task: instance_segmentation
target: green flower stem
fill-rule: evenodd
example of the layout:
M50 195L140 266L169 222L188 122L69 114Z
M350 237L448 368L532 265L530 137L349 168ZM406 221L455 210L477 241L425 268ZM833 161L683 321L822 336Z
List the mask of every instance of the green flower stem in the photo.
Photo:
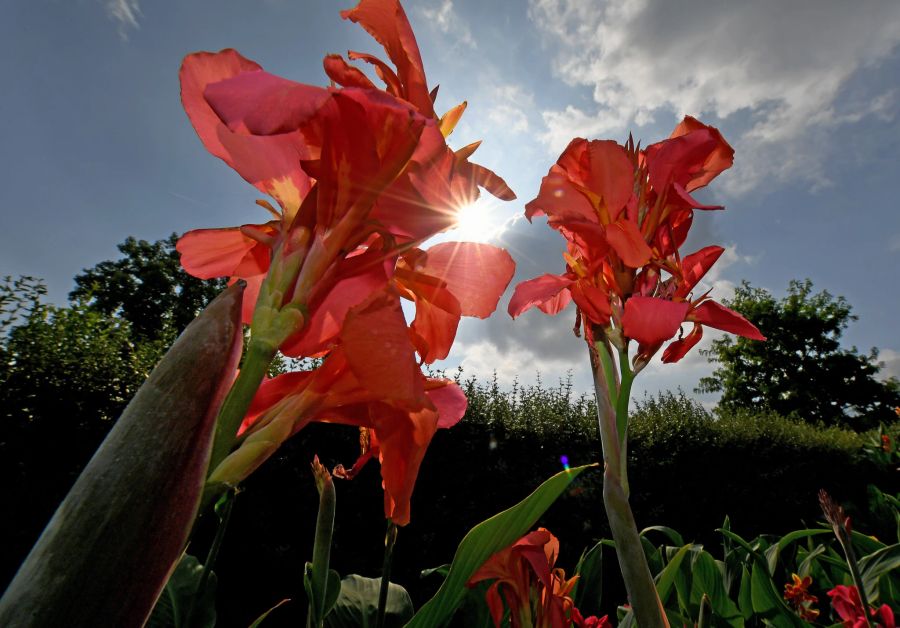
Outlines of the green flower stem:
M323 625L324 620L331 547L336 506L336 493L332 478L325 468L321 466L316 458L313 464L313 469L320 498L315 532L311 576L312 598L309 603L316 606L309 610L307 626L319 628Z
M237 492L233 491L222 496L222 506L218 524L213 542L208 553L203 568L200 580L191 599L188 611L185 617L185 628L190 628L193 624L197 600L201 598L208 585L209 578L217 559L224 536L230 520L235 498ZM220 507L217 505L217 512Z
M389 589L393 552L398 532L398 527L394 522L389 520L387 525L387 529L385 539L385 549L379 596L378 607L375 628L383 628L385 619L387 600Z
M210 472L218 467L231 451L240 425L244 418L252 400L264 377L277 351L277 347L251 338L250 342L239 373L221 408L218 416L210 460L208 468Z
M605 340L595 344L591 361L598 411L598 418L605 466L603 489L604 506L610 525L620 568L634 615L641 628L654 628L668 626L644 553L634 518L628 501L627 482L627 411L631 385L634 377L628 365L626 352L620 352L619 357L622 370L622 384L617 390L609 385L616 380L610 372L614 368ZM600 337L602 330L596 330L595 337Z

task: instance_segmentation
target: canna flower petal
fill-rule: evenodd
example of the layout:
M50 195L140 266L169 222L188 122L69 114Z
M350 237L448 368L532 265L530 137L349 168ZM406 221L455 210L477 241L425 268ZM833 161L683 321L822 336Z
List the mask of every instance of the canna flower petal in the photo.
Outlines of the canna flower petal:
M177 241L176 248L181 257L181 264L185 271L194 276L203 279L235 276L240 277L256 275L267 272L269 264L269 249L257 240L248 236L239 228L225 228L223 229L199 229L187 232ZM252 226L273 235L277 234L277 228L270 223Z
M686 116L675 128L669 138L677 138L697 130L708 130L712 135L716 143L715 147L708 153L701 167L684 185L685 190L689 192L706 185L720 173L733 165L734 150L724 139L718 129L704 124L690 116Z
M628 200L632 196L634 185L634 167L623 147L614 141L610 140L595 140L588 143L587 155L589 160L589 169L586 175L585 184L591 191L601 196L605 205L609 221L615 221Z
M430 408L432 403L427 399L399 301L399 297L393 291L385 290L374 294L361 304L350 309L345 319L340 336L346 359L353 373L364 387L386 402L401 408L413 409Z
M447 284L447 288L459 301L461 315L485 319L494 312L501 296L511 281L515 268L515 263L507 250L491 245L472 242L446 242L427 248L424 264L421 268L421 272L439 279Z
M593 323L598 325L605 326L609 324L611 314L610 297L608 293L595 286L592 285L585 281L577 281L570 289L572 298L578 306L582 314Z
M550 274L546 274L539 277L519 283L516 287L508 306L508 312L511 317L515 318L532 307L537 306L547 314L556 314L567 306L572 297L569 288L574 282L574 278L567 275L560 276Z
M642 345L652 346L660 344L675 335L688 312L690 307L688 303L678 302L652 297L634 295L626 301L622 323L625 336L636 340Z
M766 339L755 326L738 313L711 300L706 300L692 311L688 319L701 324L755 340L762 340Z
M682 279L678 286L675 296L679 298L684 298L688 296L693 289L708 271L721 255L725 249L719 246L708 246L683 258L681 261Z
M649 262L652 255L652 251L646 242L637 224L623 217L606 227L606 238L608 242L624 264L632 268L639 268Z
M228 93L228 85L241 85L264 73L259 65L243 57L231 48L218 53L198 52L185 57L180 72L182 103L190 120L207 150L224 161L257 189L276 198L288 218L292 218L311 185L309 178L299 167L299 160L313 157L314 150L300 134L292 133L264 137L252 136L236 128L230 128L206 98L205 94L211 86L219 86L212 90ZM310 95L316 103L328 98L328 91L313 87L315 92ZM219 105L223 107L228 103L223 102Z
M663 353L662 360L665 363L674 363L679 361L702 339L702 326L699 324L695 324L691 332L685 337L675 341L670 344Z
M424 115L434 118L433 104L427 85L423 64L417 43L407 17L398 0L362 0L354 9L342 11L340 16L359 24L377 41L382 45L397 69L396 76L402 89L397 95L411 103Z

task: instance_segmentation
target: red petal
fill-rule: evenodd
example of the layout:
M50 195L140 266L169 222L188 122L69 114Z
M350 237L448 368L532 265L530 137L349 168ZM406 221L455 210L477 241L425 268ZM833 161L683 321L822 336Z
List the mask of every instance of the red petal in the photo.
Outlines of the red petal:
M467 408L467 400L460 386L453 382L444 381L444 385L428 390L427 394L438 411L438 428L449 428L457 424L463 417ZM433 385L439 381L429 377L429 384Z
M381 472L383 480L385 515L398 525L402 526L408 524L410 519L410 501L418 471L427 448L437 428L438 422L437 412L433 410L423 410L406 414L397 411L391 412L386 409L372 412L380 450Z
M570 290L573 298L584 316L593 323L604 326L608 325L611 313L610 299L609 294L597 287L582 281L577 281Z
M672 363L680 361L702 338L702 325L695 324L691 332L685 337L670 344L663 353L662 360L665 363Z
M721 255L725 249L719 246L709 246L683 258L681 262L682 276L682 280L679 284L676 296L682 298L687 296L708 271Z
M615 220L626 203L632 195L634 186L634 168L623 147L611 140L595 140L588 143L588 154L590 162L590 169L586 183L588 188L593 192L602 196L607 207L610 220Z
M397 69L397 75L404 88L403 97L410 102L424 115L434 118L433 104L428 89L422 61L416 40L406 15L398 0L362 0L354 9L342 11L340 16L359 24L382 45Z
M408 409L420 409L431 405L424 393L422 377L416 362L414 349L409 340L406 323L396 293L383 291L373 295L364 302L348 311L341 333L342 345L350 368L365 388L389 403Z
M559 165L553 165L548 174L542 180L538 196L527 204L525 208L525 215L530 220L535 216L547 215L550 219L558 221L581 220L595 223L599 221L597 214L590 202L573 184L568 175Z
M766 339L755 326L738 313L711 300L707 300L694 309L688 319L708 326L755 340L762 340Z
M718 131L710 127L705 126L679 136L648 146L645 150L645 156L648 166L650 183L658 193L663 193L672 184L680 184L687 193L706 184L732 163L733 149L725 143Z
M682 122L678 124L669 138L675 138L700 129L708 130L716 141L715 147L708 155L704 161L702 169L686 182L684 187L689 191L705 186L720 173L733 165L734 151L716 128L705 125L691 116L686 116Z
M511 317L515 318L535 305L540 306L545 303L549 304L547 308L541 310L548 314L556 314L568 305L571 298L568 288L574 281L571 277L546 274L539 277L519 283L516 287L508 306L508 312Z
M260 247L267 253L267 248L255 240L243 234L239 228L226 228L222 229L200 229L187 232L177 241L176 250L181 254L181 264L185 271L194 276L203 279L233 276L237 268L249 262L256 268L256 272L245 272L245 274L256 274L268 271L268 264L260 265L258 257L252 254L253 248ZM265 225L254 225L260 227L265 227ZM246 271L252 270L247 266Z
M339 85L346 87L357 87L369 89L377 89L371 81L362 71L348 64L340 55L330 54L324 58L323 63L325 71L329 78Z
M634 268L639 268L647 263L652 255L652 251L644 239L638 226L633 222L624 217L606 227L606 237L608 242L625 265Z
M625 302L625 309L622 321L625 336L636 340L642 345L652 346L657 345L671 338L676 334L690 307L688 303L677 302L651 297L633 296Z
M512 278L515 268L515 263L507 251L492 245L469 242L449 242L436 245L427 250L425 263L421 272L438 278L446 283L449 290L459 301L461 315L487 318L496 308L499 300Z
M298 394L304 391L314 375L313 371L299 371L286 373L263 381L256 392L238 433L242 433L251 426L267 411L280 401L289 395Z

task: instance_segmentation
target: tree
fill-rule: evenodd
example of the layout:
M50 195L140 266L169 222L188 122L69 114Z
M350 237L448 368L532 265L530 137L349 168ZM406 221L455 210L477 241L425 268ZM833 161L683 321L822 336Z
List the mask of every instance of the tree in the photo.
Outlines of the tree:
M778 301L767 291L744 282L727 305L742 314L757 326L768 339L764 342L728 337L713 341L712 347L702 352L712 362L719 365L712 376L701 379L697 392L722 392L719 407L725 410L763 407L783 415L794 415L808 422L836 425L862 430L895 418L894 408L900 405L900 382L893 378L881 382L877 377L882 366L877 362L878 352L873 348L868 355L859 354L855 346L848 350L841 347L840 338L850 322L857 319L844 297L834 297L826 291L812 295L812 281L794 281L790 283L787 296Z
M130 237L117 247L124 257L117 260L107 260L83 271L74 278L76 286L69 296L72 301L84 301L95 309L109 315L116 314L129 322L135 335L143 339L174 338L225 286L225 280L200 280L186 273L181 267L178 253L175 248L178 238L175 233L168 238L151 243Z

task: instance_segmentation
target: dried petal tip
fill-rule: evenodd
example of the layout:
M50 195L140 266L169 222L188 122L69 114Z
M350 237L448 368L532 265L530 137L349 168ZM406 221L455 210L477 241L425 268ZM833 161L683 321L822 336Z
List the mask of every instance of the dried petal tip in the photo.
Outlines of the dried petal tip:
M320 463L320 462L316 454L311 465L317 489L320 495L326 486L332 483L332 478L326 467Z

